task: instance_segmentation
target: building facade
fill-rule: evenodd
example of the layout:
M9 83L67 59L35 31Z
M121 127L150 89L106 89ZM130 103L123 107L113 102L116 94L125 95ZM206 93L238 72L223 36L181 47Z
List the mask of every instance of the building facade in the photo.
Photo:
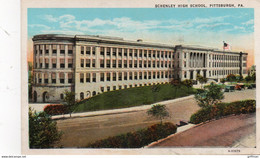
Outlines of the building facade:
M148 85L166 83L173 79L196 79L196 74L198 73L208 78L217 80L230 73L243 75L246 74L246 67L247 53L229 52L225 52L207 48L178 45L179 46L143 42L142 40L132 41L128 41L121 38L100 36L65 35L48 34L44 35L37 35L33 37L34 46L33 65L33 102L60 102L64 97L65 90L75 92L77 101L78 100L94 96L103 92L134 87L144 86Z

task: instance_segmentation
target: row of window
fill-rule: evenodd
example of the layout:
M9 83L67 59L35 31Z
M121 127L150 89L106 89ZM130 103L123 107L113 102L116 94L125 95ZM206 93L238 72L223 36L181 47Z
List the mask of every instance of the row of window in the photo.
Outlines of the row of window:
M160 79L173 78L174 76L173 72L163 71L154 72L148 71L150 72L119 72L118 74L115 72L100 73L100 81L102 82L109 81L113 81L134 80L153 79ZM84 73L81 73L80 76L80 83L84 83L97 82L96 77L96 73L86 73L86 75L84 78Z
M212 67L240 67L240 63L227 63L217 62L213 62L212 65ZM210 65L211 67L211 62Z
M43 77L41 73L37 73L39 74L35 74L35 76L34 83L43 84L56 84L57 82L56 74L57 75L59 76L59 80L58 78L60 84L64 84L65 82L65 74L63 73L51 73L51 77L49 79L48 74L49 73L45 73L44 72ZM73 75L72 73L68 73L68 77L66 82L69 83L73 83Z
M212 59L215 60L224 60L235 61L239 61L240 59L240 57L238 56L222 55L212 55ZM211 55L210 54L209 59L211 59Z
M39 60L39 64L36 60L35 64L35 68L50 68L50 66L53 68L57 68L57 59L55 58L51 59L51 63L49 63L49 59L47 58L45 58L44 61L41 59ZM65 68L65 64L68 64L68 68L73 68L73 59L67 59L67 60L66 62L64 58L60 58L62 59L59 59L60 64L59 65L60 68ZM44 62L44 67L43 65Z
M100 55L103 56L116 56L118 55L120 57L124 56L127 57L141 57L166 58L174 58L174 56L173 51L165 51L153 50L136 49L120 48L104 47L100 47ZM87 47L81 46L81 54L84 55L94 55L96 54L95 47ZM137 51L139 50L139 52Z
M43 55L49 55L50 51L52 52L52 55L56 55L58 52L58 47L60 47L59 51L60 55L65 55L65 45L50 45L46 44L48 45L37 45L33 46L36 48L34 49L35 51L36 56L37 54L41 55L45 54ZM73 47L72 45L68 45L68 55L72 55L73 53Z
M117 60L106 60L106 65L104 62L105 60L100 60L100 68L116 68L118 64L118 68L149 68L154 67L152 68L158 67L156 68L161 68L165 67L166 68L170 68L174 67L173 62L172 63L167 61L148 61L149 62L145 61L139 60L139 64L137 60ZM85 59L87 60L81 59L81 63L80 64L82 68L88 67L87 68L91 67L95 67L96 65L96 60L94 59Z

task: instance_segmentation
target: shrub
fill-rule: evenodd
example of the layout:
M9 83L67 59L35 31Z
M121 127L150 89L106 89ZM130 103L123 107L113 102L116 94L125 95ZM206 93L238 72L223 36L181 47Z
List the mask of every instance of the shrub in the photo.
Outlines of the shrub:
M46 105L44 108L44 112L45 112L49 115L58 115L65 114L69 113L69 112L66 106L65 106L61 104L48 104L50 105Z
M201 109L190 117L190 122L196 124L207 121L213 119L217 119L221 117L233 114L239 114L252 113L256 111L256 101L254 100L242 100L244 101L239 101L228 103L220 103L216 105L212 106L209 106Z
M140 148L160 139L167 137L167 136L176 132L177 128L174 124L168 122L166 123L160 124L156 124L144 129L139 130L135 132L131 132L124 134L97 141L91 144L87 145L87 147L94 148Z
M31 107L29 110L29 147L32 148L52 148L55 142L59 141L61 137L62 134L63 133L58 131L56 122L51 119L45 112L36 113L36 112L31 110Z

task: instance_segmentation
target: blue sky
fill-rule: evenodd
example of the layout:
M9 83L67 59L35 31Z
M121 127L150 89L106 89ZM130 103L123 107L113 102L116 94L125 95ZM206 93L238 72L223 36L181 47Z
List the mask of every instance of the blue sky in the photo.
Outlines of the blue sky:
M215 32L213 33L224 32L230 34L246 34L254 32L253 26L254 22L254 14L253 9L243 8L238 9L236 8L206 8L202 9L194 8L167 8L169 9L161 8L76 8L72 9L54 8L32 8L28 10L28 35L31 37L36 34L49 33L60 33L83 34L106 34L110 32L116 31L124 33L128 32L133 33L142 31L163 33L168 32L174 33L198 31L201 32Z
M253 37L254 29L254 9L250 8L28 8L28 38L31 39L33 35L40 34L56 33L59 34L83 34L98 35L115 36L130 40L142 39L148 42L154 42L170 44L187 44L207 46L221 49L224 41L232 45L232 49L240 51L252 52L254 47L254 41Z

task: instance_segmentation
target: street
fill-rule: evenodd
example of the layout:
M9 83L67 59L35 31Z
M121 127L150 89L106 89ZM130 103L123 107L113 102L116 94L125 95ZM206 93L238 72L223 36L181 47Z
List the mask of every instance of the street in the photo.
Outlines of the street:
M97 140L107 138L107 137L125 133L137 130L159 122L159 121L147 115L146 112L148 110L141 110L139 111L131 111L123 113L102 115L87 117L80 117L61 119L57 120L57 124L59 129L64 133L60 142L55 146L60 147L85 147L89 143L93 142ZM167 101L168 103L166 105L171 117L164 120L166 121L170 121L177 124L181 120L186 120L188 121L191 115L196 112L199 108L194 98L189 99L182 100L175 102ZM238 100L251 99L255 99L255 90L245 90L243 91L237 91L233 92L225 93L225 98L222 102L230 102Z

